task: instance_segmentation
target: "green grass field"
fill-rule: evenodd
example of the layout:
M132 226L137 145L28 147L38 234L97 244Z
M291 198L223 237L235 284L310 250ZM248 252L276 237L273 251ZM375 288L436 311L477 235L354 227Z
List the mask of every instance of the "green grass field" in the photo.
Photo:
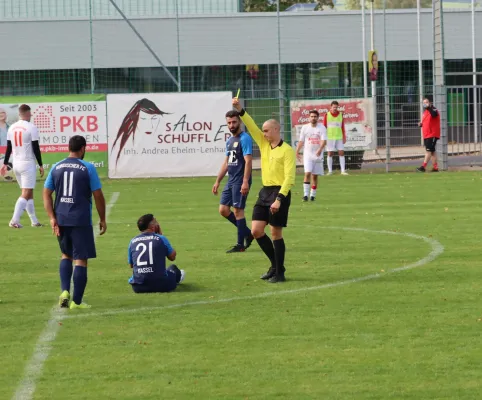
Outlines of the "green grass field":
M412 174L412 173L324 177L316 203L301 203L302 177L298 175L287 232L287 283L273 285L258 279L269 265L255 242L245 254L226 255L225 250L235 243L235 229L217 214L218 200L209 192L214 179L185 179L104 181L104 190L108 201L115 192L120 194L108 218L108 233L97 240L98 259L91 261L85 300L94 307L83 312L67 312L46 328L57 335L43 337L26 386L22 380L59 295L58 261L60 252L49 228L13 230L7 227L18 192L16 184L0 184L1 275L0 302L0 399L13 399L17 390L27 387L34 399L454 399L479 399L482 387L481 350L482 286L481 238L482 214L482 175L475 173ZM127 245L136 232L136 218L146 212L155 212L165 233L179 253L177 264L188 273L185 281L174 294L134 295L128 284ZM248 204L249 216L261 182L256 177ZM46 222L38 189L36 195L38 215ZM392 271L405 265L413 269Z

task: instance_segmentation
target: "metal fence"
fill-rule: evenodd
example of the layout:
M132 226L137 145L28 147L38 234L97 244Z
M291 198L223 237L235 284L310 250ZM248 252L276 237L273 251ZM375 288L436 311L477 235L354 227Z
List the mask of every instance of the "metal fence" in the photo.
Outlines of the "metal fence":
M421 164L426 153L421 129L419 125L422 112L418 87L379 87L375 98L376 106L376 145L373 149L362 151L347 151L347 168L351 170L369 170L394 172L413 170ZM429 97L439 111L441 120L441 139L438 144L439 164L442 169L455 168L463 168L476 165L482 166L482 126L480 118L482 107L480 101L473 101L482 97L482 86L453 86L443 87L425 86L421 97ZM243 99L245 107L260 125L266 120L272 118L283 120L284 136L289 143L292 138L290 101L303 99L322 100L339 100L362 97L363 88L358 88L348 92L334 88L325 92L323 96L312 96L311 89L303 93L297 92L295 96L285 99L283 117L280 119L280 103L277 97L260 97L263 93L254 96L248 96Z
M476 33L475 14L481 10L477 1L444 2L444 9L466 7L464 13L450 12L463 15L463 24L471 27L472 35L463 38L472 44L472 53L467 52L461 60L446 60L447 86L432 86L433 61L422 57L420 16L430 14L430 9L421 10L420 5L427 1L404 1L403 7L415 8L402 16L411 25L398 32L389 29L385 11L402 3L388 0L371 2L366 0L352 2L334 1L335 8L313 12L332 13L343 12L344 17L360 24L359 37L344 38L358 43L359 52L353 58L361 61L284 63L281 48L297 39L282 31L280 13L271 14L272 30L269 34L271 62L263 64L240 65L253 61L240 36L222 51L245 54L246 61L240 60L238 65L205 65L194 61L186 66L180 62L186 58L183 50L195 34L202 35L209 21L203 20L202 25L191 25L196 16L213 14L213 18L226 17L226 34L229 35L230 18L256 2L231 0L6 0L0 4L0 18L21 31L21 21L39 21L32 30L41 31L41 21L64 20L75 23L82 37L82 58L70 63L70 57L63 56L63 69L37 68L36 63L47 65L56 43L46 41L48 34L34 46L41 50L39 58L32 60L32 70L0 69L0 96L136 92L203 91L242 90L242 99L258 123L273 117L281 121L285 138L291 139L289 101L300 99L333 99L373 97L376 104L376 145L374 149L348 155L348 167L352 169L366 168L395 171L418 165L424 154L420 129L421 99L422 95L432 95L443 119L440 148L443 167L480 164L478 154L481 150L480 103L481 93L482 60L476 58ZM377 85L370 85L366 59L362 60L373 46L373 36L384 37L378 49L385 59L380 58ZM398 48L387 48L387 38L410 33L409 60L397 61ZM172 35L166 47L156 47L156 43L165 39L146 35L148 20L171 27L165 30ZM122 39L128 41L128 51L121 46L113 52L109 43L116 43L118 32L111 27L119 27L121 17L130 28ZM130 59L130 65L107 67L105 54ZM357 4L357 10L364 3L367 9L362 11L346 11L347 4ZM206 42L203 49L211 51L216 43ZM308 51L313 51L313 43L300 43ZM375 4L377 11L371 14L370 4ZM460 72L468 79L461 85ZM303 18L310 19L313 14L303 13ZM164 65L167 52L172 59ZM145 67L145 59L150 57L150 66ZM29 54L22 54L21 60L29 59ZM66 47L55 51L61 56ZM270 11L276 2L270 1ZM392 10L392 16L402 15Z

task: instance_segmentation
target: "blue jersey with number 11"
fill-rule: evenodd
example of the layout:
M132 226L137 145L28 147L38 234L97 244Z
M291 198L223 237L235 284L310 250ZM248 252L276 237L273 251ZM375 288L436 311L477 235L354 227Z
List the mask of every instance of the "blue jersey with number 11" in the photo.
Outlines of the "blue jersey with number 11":
M102 188L96 169L92 164L77 158L68 158L53 165L45 182L44 187L54 191L56 195L55 200L54 209L58 225L61 226L88 226L92 225L92 192Z

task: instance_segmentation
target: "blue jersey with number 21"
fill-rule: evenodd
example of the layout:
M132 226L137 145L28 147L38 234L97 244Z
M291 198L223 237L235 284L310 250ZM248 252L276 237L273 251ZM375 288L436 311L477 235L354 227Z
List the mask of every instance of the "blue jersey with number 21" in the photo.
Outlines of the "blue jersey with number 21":
M130 281L131 284L139 284L160 283L163 278L167 276L166 265L166 258L174 251L170 243L166 237L155 233L148 232L140 234L131 240L128 250L128 263L133 266L133 277Z

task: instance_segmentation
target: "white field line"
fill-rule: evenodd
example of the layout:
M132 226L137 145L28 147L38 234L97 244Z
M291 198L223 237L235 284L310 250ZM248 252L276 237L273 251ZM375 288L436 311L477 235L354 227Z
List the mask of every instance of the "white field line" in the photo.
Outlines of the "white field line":
M17 388L17 389L11 400L28 400L32 399L35 392L37 380L41 375L44 364L47 359L52 348L52 344L55 340L60 328L60 322L67 316L66 309L61 309L57 302L52 309L47 323L44 329L40 335L35 346L34 352L25 369L23 377ZM109 202L106 207L106 217L108 217L112 209L119 197L120 192L114 192ZM96 239L99 234L99 228L94 226Z
M131 313L137 313L171 309L189 306L218 304L239 301L256 299L274 296L286 295L331 288L356 283L380 278L387 275L423 266L431 262L444 252L444 248L442 244L434 239L410 233L383 230L379 231L361 228L335 227L325 227L313 225L302 225L305 227L315 227L320 229L337 230L354 231L354 232L401 236L423 241L431 246L432 250L428 255L410 264L400 267L392 269L380 274L372 274L361 277L309 287L293 289L266 292L248 296L233 297L224 299L191 301L187 302L160 306L120 309L101 312L86 313L64 316L63 319L95 317Z

